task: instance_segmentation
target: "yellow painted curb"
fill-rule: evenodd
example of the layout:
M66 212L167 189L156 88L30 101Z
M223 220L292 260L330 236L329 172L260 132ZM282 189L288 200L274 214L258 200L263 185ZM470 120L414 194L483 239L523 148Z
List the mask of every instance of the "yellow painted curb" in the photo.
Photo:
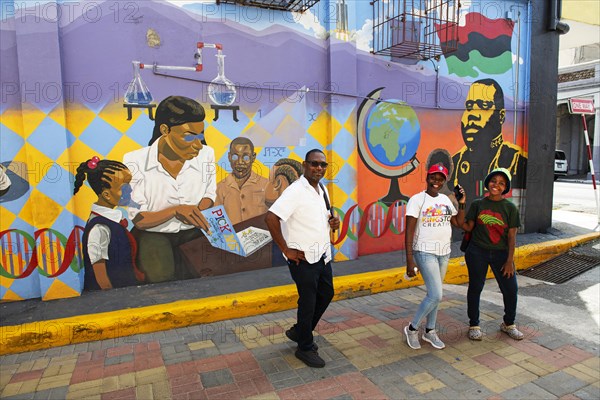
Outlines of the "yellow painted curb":
M245 292L200 299L177 301L172 303L44 321L12 326L0 327L0 355L30 351L78 343L115 338L237 318L280 311L295 308L297 299L295 285L286 285ZM334 278L336 293L334 301L420 285L424 282L420 279L409 281L404 280L405 267L400 267L380 271L356 274ZM571 238L522 246L517 249L514 259L518 269L525 269L561 254L573 247L600 237L600 233L592 233ZM445 282L456 284L468 282L468 276L463 257L451 259Z

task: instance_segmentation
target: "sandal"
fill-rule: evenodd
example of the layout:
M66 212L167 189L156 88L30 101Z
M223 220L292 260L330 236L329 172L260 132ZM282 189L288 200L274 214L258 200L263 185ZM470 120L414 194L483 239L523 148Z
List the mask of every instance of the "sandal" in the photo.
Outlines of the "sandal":
M471 326L473 327L469 327L468 336L470 340L479 341L481 341L483 337L483 334L480 327L478 326Z
M524 334L517 329L515 324L510 325L506 325L503 321L500 327L501 331L505 333L513 339L516 340L521 340L524 338Z

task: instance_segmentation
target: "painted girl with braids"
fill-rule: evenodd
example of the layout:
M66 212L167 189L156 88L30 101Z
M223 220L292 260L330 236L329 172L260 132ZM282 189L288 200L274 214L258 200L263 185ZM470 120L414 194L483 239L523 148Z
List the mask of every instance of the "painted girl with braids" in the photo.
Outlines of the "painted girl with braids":
M108 160L101 160L96 156L80 164L77 170L74 187L75 196L86 179L98 197L98 201L92 205L90 216L86 224L83 237L84 257L85 272L84 281L84 289L93 290L135 285L144 279L143 274L138 271L135 264L136 244L131 234L127 229L127 220L123 219L121 212L115 209L121 199L123 186L131 181L131 174L127 167L121 162Z

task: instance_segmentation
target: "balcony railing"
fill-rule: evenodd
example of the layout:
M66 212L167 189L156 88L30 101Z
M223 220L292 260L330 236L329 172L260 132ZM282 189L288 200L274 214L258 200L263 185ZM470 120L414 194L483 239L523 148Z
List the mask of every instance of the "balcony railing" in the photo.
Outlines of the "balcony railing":
M303 13L321 0L217 0L216 4L236 4L246 6L251 6L284 11L298 12Z
M371 3L373 7L373 50L375 54L387 55L392 57L426 59L455 51L458 46L458 21L460 2L456 0L375 0Z

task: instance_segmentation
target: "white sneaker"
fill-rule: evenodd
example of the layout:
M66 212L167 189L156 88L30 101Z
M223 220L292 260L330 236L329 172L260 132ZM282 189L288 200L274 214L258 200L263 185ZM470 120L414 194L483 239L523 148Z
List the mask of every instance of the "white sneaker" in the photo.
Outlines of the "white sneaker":
M437 334L435 330L431 330L431 331L424 333L422 337L423 340L431 344L434 348L438 349L442 349L445 348L445 344L441 341Z
M404 332L406 336L408 346L412 348L413 349L420 349L421 347L419 340L418 334L418 330L414 331L410 330L408 325L404 328Z

